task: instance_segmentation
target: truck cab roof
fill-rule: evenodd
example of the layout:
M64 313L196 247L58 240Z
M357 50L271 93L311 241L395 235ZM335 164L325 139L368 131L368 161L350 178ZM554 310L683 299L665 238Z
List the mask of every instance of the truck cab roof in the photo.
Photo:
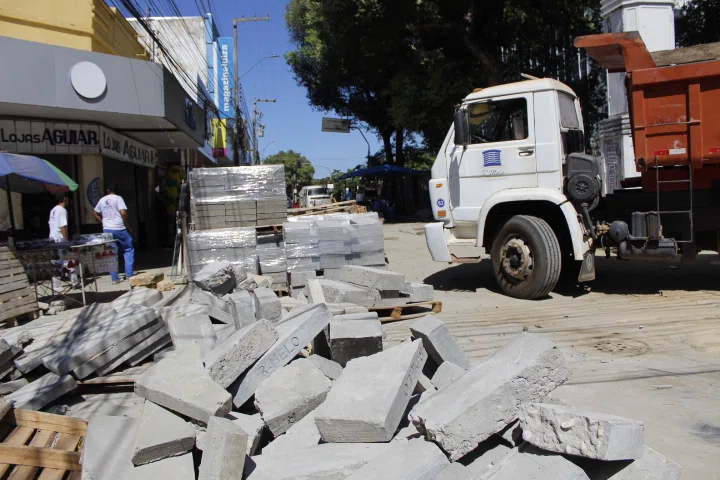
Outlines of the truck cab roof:
M577 97L574 91L561 82L551 79L544 79L528 80L500 85L477 90L465 97L464 102L470 102L490 98L533 92L552 90L558 90Z

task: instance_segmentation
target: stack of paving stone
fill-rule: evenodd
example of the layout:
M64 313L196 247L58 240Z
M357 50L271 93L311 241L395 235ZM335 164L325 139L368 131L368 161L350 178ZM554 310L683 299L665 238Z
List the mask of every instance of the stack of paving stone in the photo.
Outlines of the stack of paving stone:
M240 266L247 272L258 273L257 256L257 233L255 228L223 228L214 230L193 231L188 233L187 240L189 263L189 269L192 276L206 265L214 262L223 261Z
M281 225L287 218L287 207L284 166L280 165L259 165L244 167L202 168L193 170L190 174L190 205L192 221L196 230L273 225Z
M285 245L282 234L269 233L267 234L259 234L257 240L257 255L259 264L260 272L263 276L267 276L273 278L273 288L280 289L287 288L287 263Z

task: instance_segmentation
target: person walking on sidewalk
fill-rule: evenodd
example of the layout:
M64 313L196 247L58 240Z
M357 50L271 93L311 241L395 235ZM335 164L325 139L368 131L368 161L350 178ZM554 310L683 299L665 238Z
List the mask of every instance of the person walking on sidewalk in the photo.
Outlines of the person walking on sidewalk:
M68 216L66 208L68 203L68 196L63 194L57 197L58 202L56 206L51 210L49 218L49 238L55 242L59 242L68 241L69 239L67 227L68 227Z
M106 196L102 197L95 208L93 213L96 219L102 223L104 233L111 233L113 237L117 242L119 249L119 254L124 254L126 279L130 278L133 274L134 258L134 250L131 237L132 229L128 218L127 207L122 197L116 194L116 187L113 185L108 185L106 189ZM118 271L110 272L113 285L120 282Z

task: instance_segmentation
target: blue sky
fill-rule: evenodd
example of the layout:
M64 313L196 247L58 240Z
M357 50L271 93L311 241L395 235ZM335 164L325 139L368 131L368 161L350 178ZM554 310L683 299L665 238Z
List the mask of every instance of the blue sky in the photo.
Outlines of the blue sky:
M232 37L233 32L232 17L270 15L270 22L254 22L238 24L239 70L248 108L251 113L253 98L277 98L277 103L260 103L259 110L264 114L265 136L259 139L260 150L262 158L284 150L294 150L306 156L316 167L316 178L328 176L328 169L347 170L366 161L367 145L359 132L353 130L350 134L322 133L321 126L323 112L315 111L308 103L305 89L297 85L292 72L283 57L285 53L293 49L284 19L286 0L211 0L221 35ZM197 0L175 0L182 14L189 16L199 16ZM373 153L380 148L380 141L370 132L367 136ZM264 60L246 75L241 76L264 57L275 53L282 58Z

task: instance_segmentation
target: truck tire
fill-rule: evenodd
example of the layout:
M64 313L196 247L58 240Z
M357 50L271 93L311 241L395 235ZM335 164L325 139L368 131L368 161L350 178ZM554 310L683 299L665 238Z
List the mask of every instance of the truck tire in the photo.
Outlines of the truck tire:
M560 246L555 234L547 222L540 218L523 215L518 215L509 219L503 226L493 241L491 252L491 257L496 280L503 292L509 296L522 299L534 299L547 296L556 285L560 276L562 260Z

